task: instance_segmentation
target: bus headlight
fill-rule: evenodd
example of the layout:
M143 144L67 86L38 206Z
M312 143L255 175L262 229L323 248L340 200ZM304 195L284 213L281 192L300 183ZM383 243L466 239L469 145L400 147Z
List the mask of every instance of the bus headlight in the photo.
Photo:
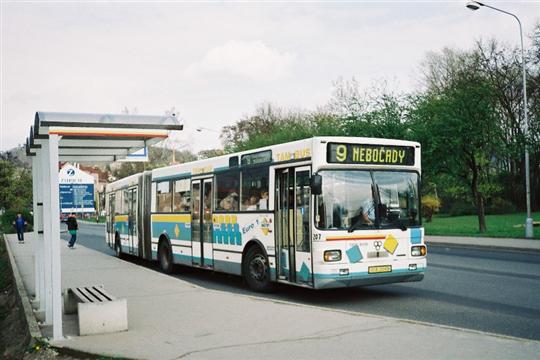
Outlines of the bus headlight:
M327 262L331 262L340 261L341 259L341 251L339 250L328 250L324 252L324 261Z
M424 256L427 254L427 250L426 246L422 246L413 246L411 249L411 255L414 256Z

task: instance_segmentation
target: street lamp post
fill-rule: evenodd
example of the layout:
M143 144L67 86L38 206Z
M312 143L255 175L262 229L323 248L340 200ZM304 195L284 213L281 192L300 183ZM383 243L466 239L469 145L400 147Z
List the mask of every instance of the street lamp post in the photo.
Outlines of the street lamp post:
M471 1L467 3L466 7L472 10L477 10L481 7L486 7L511 16L517 20L519 26L521 46L521 56L523 83L523 107L525 123L524 126L524 134L526 139L525 148L525 166L526 188L526 196L527 216L525 226L525 238L533 238L533 220L531 214L530 189L529 159L528 142L529 131L528 126L528 120L526 82L526 70L524 52L523 37L522 26L521 22L517 16L509 12L477 1Z

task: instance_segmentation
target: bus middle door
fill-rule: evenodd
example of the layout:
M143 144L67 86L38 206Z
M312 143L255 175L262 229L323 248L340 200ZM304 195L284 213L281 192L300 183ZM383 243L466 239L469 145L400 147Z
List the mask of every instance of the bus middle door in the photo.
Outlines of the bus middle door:
M212 187L213 181L211 177L206 179L192 181L192 218L191 227L192 235L191 239L192 243L192 262L194 266L208 267L213 268L213 238L212 233L213 229L212 218L212 210L213 194Z

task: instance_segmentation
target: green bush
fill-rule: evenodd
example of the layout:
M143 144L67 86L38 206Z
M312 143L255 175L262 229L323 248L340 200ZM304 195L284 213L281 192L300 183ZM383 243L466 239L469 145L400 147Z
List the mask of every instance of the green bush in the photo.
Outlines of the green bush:
M457 201L451 206L448 212L450 216L456 216L473 215L477 214L477 210L474 205L471 204L466 202L461 201Z
M441 203L440 199L434 196L430 195L425 195L427 196L423 196L421 201L422 205L422 214L425 219L426 219L426 222L431 222L432 218L433 215L438 212L441 207Z
M517 207L507 199L497 197L492 199L486 208L486 214L493 215L513 213L517 212Z
M33 231L33 216L31 215L29 210L24 210L20 211L16 210L6 210L0 217L0 221L1 231L5 233L14 233L17 231L13 225L13 221L15 221L16 215L20 212L28 224L24 230L28 232Z

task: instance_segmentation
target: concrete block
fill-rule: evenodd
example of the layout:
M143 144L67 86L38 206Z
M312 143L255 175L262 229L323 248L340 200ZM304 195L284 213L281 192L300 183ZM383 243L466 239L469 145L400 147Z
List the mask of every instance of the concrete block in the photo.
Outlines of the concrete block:
M76 298L70 291L66 289L63 293L63 297L64 311L65 314L73 314L77 313L77 306L78 302Z
M109 333L121 331L125 331L128 329L127 306L127 299L120 299L111 301L98 303L78 303L79 332L81 336L85 335Z

